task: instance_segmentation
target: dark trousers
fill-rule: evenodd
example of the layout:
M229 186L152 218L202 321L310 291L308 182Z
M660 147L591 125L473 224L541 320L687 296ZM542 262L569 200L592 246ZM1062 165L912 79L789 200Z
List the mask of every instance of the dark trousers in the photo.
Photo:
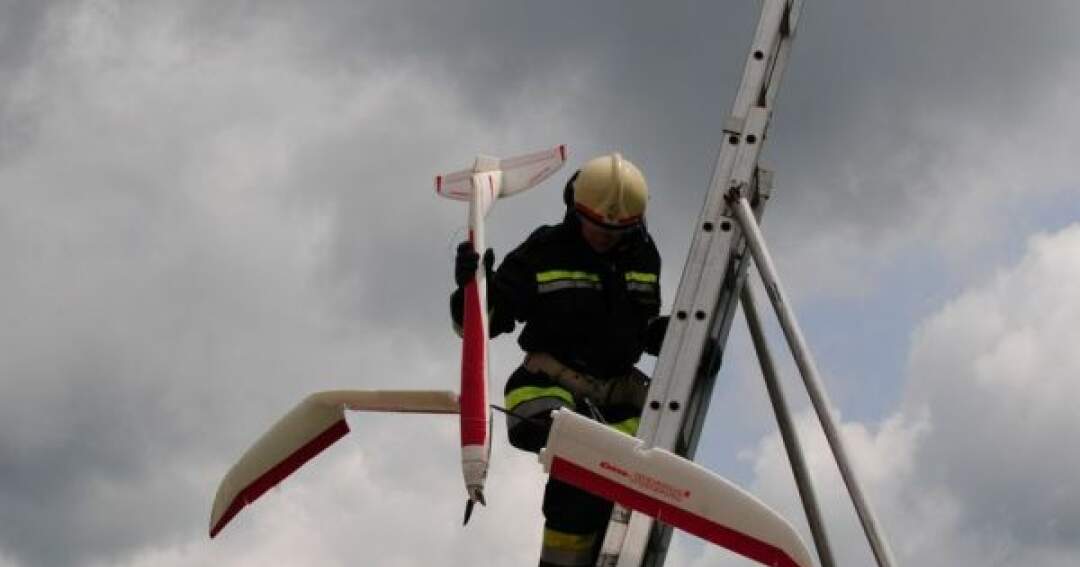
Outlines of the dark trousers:
M612 503L554 478L549 478L545 491L543 503L543 512L545 519L544 547L540 567L561 567L571 565L595 565L613 507ZM587 549L580 549L581 542L585 542ZM566 549L578 546L576 552Z

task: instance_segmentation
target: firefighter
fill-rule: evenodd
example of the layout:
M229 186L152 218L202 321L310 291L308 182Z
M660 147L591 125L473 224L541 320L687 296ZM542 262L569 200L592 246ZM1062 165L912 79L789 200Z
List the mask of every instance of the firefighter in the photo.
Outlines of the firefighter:
M524 362L510 376L504 389L510 443L521 450L538 452L546 441L551 411L565 407L631 435L636 433L649 380L634 367L643 352L657 355L669 318L660 316L660 255L645 226L645 213L648 191L645 178L635 165L616 153L592 159L569 178L564 190L565 216L560 224L539 227L493 271L494 255L489 248L482 259L487 272L490 333L492 337L513 331L517 322L524 325L517 342L525 352ZM557 480L549 478L542 505L545 521L540 566L579 566L595 564L613 504ZM455 262L456 291L451 295L451 314L457 330L462 329L463 290L479 266L480 258L467 241L458 246Z

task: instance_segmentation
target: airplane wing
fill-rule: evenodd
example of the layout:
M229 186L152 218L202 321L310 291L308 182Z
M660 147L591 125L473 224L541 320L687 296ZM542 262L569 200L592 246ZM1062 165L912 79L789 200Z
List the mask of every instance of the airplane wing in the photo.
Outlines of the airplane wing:
M249 449L227 473L219 485L212 508L210 520L210 538L214 537L242 509L349 432L343 410L410 413L458 414L458 396L452 391L353 391L343 390L321 392L310 395L283 417Z
M456 200L464 201L468 201L471 195L472 181L472 177L475 172L470 169L456 171L449 174L436 176L435 183L437 195Z
M546 448L540 453L540 460L546 470L554 477L683 530L765 565L788 567L813 567L810 554L794 528L783 518L754 497L723 478L692 462L662 449L644 449L644 442L562 408L555 413Z
M560 145L551 149L500 160L498 168L503 172L503 184L500 196L505 197L535 186L549 177L566 163L566 145Z
M566 145L560 145L550 149L508 158L498 159L487 156L479 156L473 168L437 176L435 180L436 193L441 196L456 200L469 201L472 189L472 177L476 174L490 172L501 172L501 185L497 197L504 197L523 191L536 185L545 180L562 167L567 158Z

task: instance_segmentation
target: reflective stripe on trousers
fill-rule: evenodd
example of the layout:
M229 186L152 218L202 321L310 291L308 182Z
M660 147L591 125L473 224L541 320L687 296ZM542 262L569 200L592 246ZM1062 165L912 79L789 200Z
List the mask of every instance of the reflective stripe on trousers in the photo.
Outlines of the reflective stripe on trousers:
M574 408L572 393L558 386L546 387L524 386L513 390L505 396L505 405L511 413L508 417L508 425L513 428L520 423L522 418L546 418L552 411L565 407Z
M583 534L571 534L555 530L545 527L543 537L543 544L539 567L566 567L591 566L594 560L593 553L597 538L597 533Z
M618 422L613 422L606 424L610 427L630 436L635 436L640 424L640 417L635 417Z
M567 389L557 386L544 387L534 386L522 386L512 390L505 395L505 404L508 409L527 416L537 415L537 412L520 408L522 404L546 398L562 401L559 407L565 406L574 407L573 395Z

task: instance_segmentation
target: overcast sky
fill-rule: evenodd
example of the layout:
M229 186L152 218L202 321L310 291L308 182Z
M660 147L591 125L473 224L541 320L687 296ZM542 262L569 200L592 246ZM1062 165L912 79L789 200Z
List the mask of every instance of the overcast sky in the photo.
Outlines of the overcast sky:
M459 347L447 315L452 249L461 238L465 207L433 195L432 176L468 166L476 153L507 155L567 143L570 166L537 190L498 204L489 224L489 241L500 258L538 225L559 219L561 184L574 168L601 152L620 151L645 171L652 193L649 224L664 257L663 292L670 306L759 10L755 2L432 2L60 1L0 0L0 314L0 567L255 565L534 565L539 550L542 474L533 456L510 449L499 421L487 506L464 528L454 419L407 416L350 416L353 433L235 519L216 541L206 537L210 504L220 477L253 440L308 392L330 388L453 388ZM1076 0L808 1L764 156L777 178L764 229L839 413L853 458L901 565L1074 567L1080 554L1080 411L1080 174L1080 41ZM736 322L699 455L702 462L761 496L808 535L741 317ZM790 363L786 377L841 565L868 565L871 557ZM747 565L730 554L678 536L668 564L698 567ZM512 339L502 338L493 351L492 389L498 391L521 355Z

